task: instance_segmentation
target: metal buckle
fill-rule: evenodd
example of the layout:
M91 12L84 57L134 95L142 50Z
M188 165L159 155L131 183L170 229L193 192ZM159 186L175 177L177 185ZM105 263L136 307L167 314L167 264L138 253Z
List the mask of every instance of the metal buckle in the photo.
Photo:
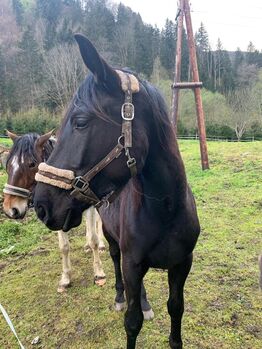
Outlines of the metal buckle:
M88 182L81 176L79 176L75 178L72 184L72 187L80 191L81 192L87 191L86 190L89 186L89 182Z
M134 158L130 158L127 160L127 164L128 168L130 168L136 165L136 159Z
M121 110L121 115L124 120L129 121L133 120L134 118L135 111L134 110L134 105L131 103L127 102L123 104Z

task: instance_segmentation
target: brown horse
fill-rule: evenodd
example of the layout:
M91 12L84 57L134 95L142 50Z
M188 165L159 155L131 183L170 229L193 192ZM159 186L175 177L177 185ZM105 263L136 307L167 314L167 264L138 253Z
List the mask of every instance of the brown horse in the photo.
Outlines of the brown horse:
M36 183L35 178L39 163L47 160L53 150L55 141L50 139L52 131L41 136L37 134L32 133L19 136L11 132L7 131L7 135L12 139L13 145L7 158L7 164L6 168L8 176L8 182L5 186L4 191L4 196L3 209L7 216L14 219L23 218L27 211L31 200L30 196L34 189ZM96 210L93 208L86 212L86 238L87 242L86 246L90 247L93 253L94 280L97 285L102 286L105 284L106 280L101 261L99 251L105 248L103 238L100 218ZM62 258L62 273L58 288L58 292L64 292L71 283L71 278L72 270L69 252L70 248L68 234L60 230L58 233L59 246Z
M36 187L34 202L37 215L51 230L61 229L65 231L80 224L83 210L93 205L99 207L105 235L115 242L115 257L119 252L119 245L122 255L122 264L128 307L125 316L125 327L127 335L127 349L135 349L136 339L143 324L142 305L140 298L143 278L150 267L168 269L169 292L168 309L171 319L170 348L182 349L181 328L181 321L184 308L183 292L184 284L192 265L192 253L198 238L200 230L194 198L187 182L184 166L179 151L175 135L169 120L166 106L159 92L146 81L142 81L126 70L116 71L105 62L88 39L77 33L76 38L84 62L91 73L87 77L74 96L61 128L57 146L46 164L41 164L36 178L39 182ZM115 265L120 266L118 256ZM120 289L123 284L119 281Z

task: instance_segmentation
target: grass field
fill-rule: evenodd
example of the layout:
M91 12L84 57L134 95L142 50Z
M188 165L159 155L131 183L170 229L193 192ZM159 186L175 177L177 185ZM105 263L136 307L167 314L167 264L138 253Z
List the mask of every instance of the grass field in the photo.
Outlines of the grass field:
M244 143L209 143L209 152L211 170L202 172L200 168L198 143L193 141L181 141L180 147L186 166L188 178L196 198L202 231L195 253L195 261L185 289L185 313L183 323L184 349L260 349L262 337L262 297L258 287L258 268L257 257L262 251L262 142ZM125 348L125 334L123 326L123 313L117 313L113 310L114 288L114 277L112 263L107 251L102 256L107 277L107 283L103 289L93 285L92 256L85 253L83 247L85 242L83 226L73 231L70 236L72 264L74 269L73 284L66 294L56 294L56 288L61 269L56 234L47 230L31 213L25 222L8 221L1 213L0 221L0 300L12 319L22 342L26 348L32 348L31 341L38 335L42 342L34 347L49 349L87 349L116 349ZM145 323L138 339L137 349L168 349L169 319L166 308L166 302L168 297L167 272L152 270L147 274L145 283L151 303L155 313L155 320ZM0 314L0 349L13 349L18 347ZM4 174L0 172L0 190L6 179Z
M7 138L0 138L0 145L9 146L11 146L12 142L11 139Z

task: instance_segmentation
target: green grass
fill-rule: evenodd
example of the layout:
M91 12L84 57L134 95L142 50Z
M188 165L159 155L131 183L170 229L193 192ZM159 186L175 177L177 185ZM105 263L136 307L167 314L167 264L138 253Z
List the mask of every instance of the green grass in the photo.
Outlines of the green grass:
M11 139L7 138L0 138L0 145L6 146L10 147L12 144L12 143Z
M195 252L195 262L186 284L185 295L185 312L183 324L184 349L260 349L262 336L262 298L258 288L258 273L257 258L262 250L261 242L262 224L262 142L244 143L209 143L209 154L211 170L203 172L200 167L198 143L193 141L180 141L180 147L187 171L189 181L195 194L202 230ZM80 349L84 348L101 349L116 349L125 348L125 334L123 326L123 313L117 313L113 311L114 287L114 277L112 263L107 251L102 257L107 277L107 284L101 289L93 286L92 255L84 253L84 227L80 227L70 234L73 271L73 285L66 294L56 294L56 288L61 269L56 233L51 233L31 214L24 223L9 221L0 215L0 250L5 250L0 258L0 301L5 307L12 319L22 341L26 348L32 348L31 342L34 337L40 336L41 344L35 347L42 348ZM166 272L151 270L146 277L146 286L151 303L155 313L155 320L145 323L138 339L137 349L168 349L169 317L165 307L168 296L167 277ZM0 349L17 349L17 345L1 315L0 317ZM0 190L5 180L5 176L0 174Z

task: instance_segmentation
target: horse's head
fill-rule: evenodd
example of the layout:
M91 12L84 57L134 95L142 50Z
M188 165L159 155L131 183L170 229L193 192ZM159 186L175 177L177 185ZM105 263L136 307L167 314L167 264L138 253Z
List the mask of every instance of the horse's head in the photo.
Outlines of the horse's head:
M40 170L36 177L39 182L36 187L34 199L35 208L39 218L51 229L55 230L62 229L66 231L72 227L80 224L83 210L92 205L99 205L108 199L112 200L130 178L133 169L140 173L146 160L148 149L148 136L146 128L150 127L152 121L150 117L151 107L146 89L133 75L122 72L116 71L105 62L88 39L78 33L75 37L80 49L83 60L90 73L74 95L60 130L57 145L46 165L40 166ZM132 102L135 109L135 116L133 121L132 114ZM84 175L86 182L82 181ZM133 165L136 159L136 166ZM73 188L72 179L74 179Z
M13 145L8 156L6 166L8 177L8 181L4 188L4 197L3 208L5 213L8 217L16 219L23 218L28 208L32 191L35 185L35 175L37 171L39 163L43 161L46 154L45 145L49 139L53 131L50 132L41 136L33 133L19 136L11 132L7 131L7 135L12 139Z

